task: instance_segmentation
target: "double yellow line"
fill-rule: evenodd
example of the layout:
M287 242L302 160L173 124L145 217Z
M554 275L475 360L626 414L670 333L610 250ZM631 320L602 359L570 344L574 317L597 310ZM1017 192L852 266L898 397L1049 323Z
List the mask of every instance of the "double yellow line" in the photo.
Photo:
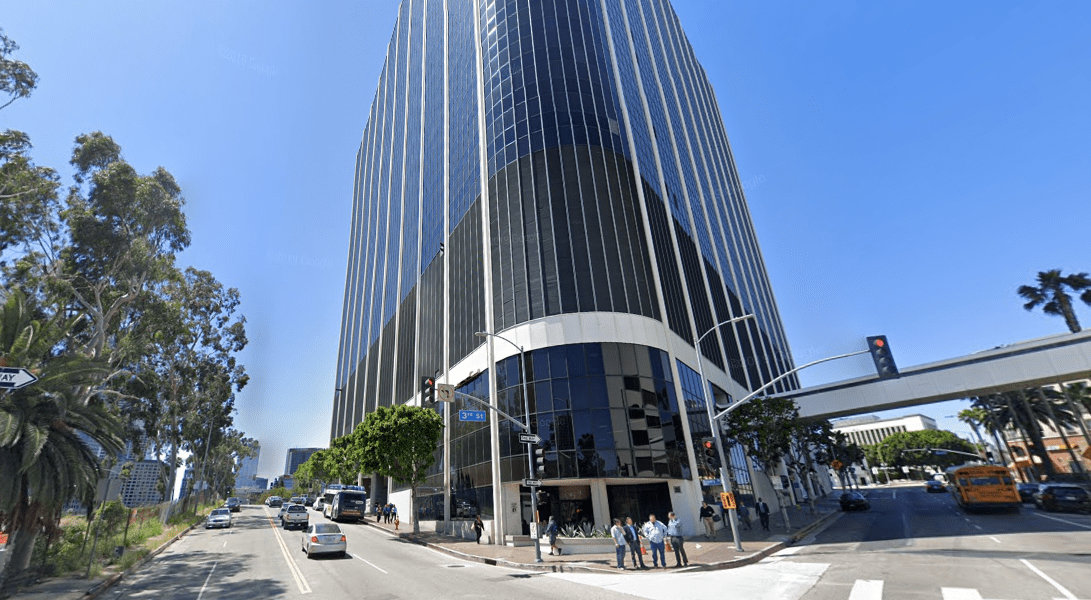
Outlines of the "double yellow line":
M290 553L272 517L266 508L267 517L269 524L273 531L274 537L279 545L290 572L295 580L301 594L308 594L312 592L311 588Z

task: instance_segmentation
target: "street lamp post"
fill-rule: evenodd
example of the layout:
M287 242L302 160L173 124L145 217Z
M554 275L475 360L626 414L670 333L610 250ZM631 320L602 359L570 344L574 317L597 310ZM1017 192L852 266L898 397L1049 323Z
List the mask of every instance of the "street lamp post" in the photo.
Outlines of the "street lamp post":
M727 320L717 324L695 339L695 347L701 387L701 400L704 402L712 431L713 438L720 461L720 478L722 487L725 491L729 490L728 468L721 440L718 426L714 417L712 406L714 399L710 402L706 397L707 383L704 376L700 344L705 337L716 330L721 326L754 317L753 313ZM743 551L739 534L739 528L737 511L734 507L728 510L735 550L739 552Z
M522 391L525 412L526 432L530 434L535 433L530 428L531 416L529 408L529 398L527 390L526 361L523 347L502 336L484 331L475 332L475 336L483 338L492 337L506 341L519 351L521 370ZM537 529L537 520L538 510L537 491L531 488L532 516L534 523L532 534L535 550L535 563L543 562L541 553L540 540ZM528 478L534 478L534 455L532 443L527 443ZM493 369L495 378L495 361L493 361Z

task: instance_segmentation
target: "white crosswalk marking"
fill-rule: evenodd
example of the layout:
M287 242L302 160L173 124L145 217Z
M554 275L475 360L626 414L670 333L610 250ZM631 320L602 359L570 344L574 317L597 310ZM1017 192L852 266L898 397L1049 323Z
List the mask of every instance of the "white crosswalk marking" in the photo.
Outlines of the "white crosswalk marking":
M943 600L982 600L982 597L978 590L966 588L941 588L941 591Z
M849 600L881 600L884 580L856 580L850 593Z

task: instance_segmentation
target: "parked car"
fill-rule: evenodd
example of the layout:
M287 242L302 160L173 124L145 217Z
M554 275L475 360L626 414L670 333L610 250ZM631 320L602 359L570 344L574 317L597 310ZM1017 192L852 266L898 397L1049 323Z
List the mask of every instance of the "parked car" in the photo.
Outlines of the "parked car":
M1018 483L1017 487L1020 498L1023 503L1031 503L1035 502L1034 495L1038 490L1040 484L1032 483Z
M283 499L278 496L270 496L266 501L266 505L270 507L281 507L283 504Z
M322 522L309 525L303 535L301 548L309 558L316 554L337 554L344 557L347 551L347 544L346 537L340 527L335 523Z
M871 507L869 502L860 492L846 492L841 494L839 501L840 505L842 511L859 510L867 510Z
M293 504L304 504L304 498L300 496L296 496L290 498L289 502Z
M1064 484L1041 484L1038 491L1034 495L1035 505L1047 511L1070 510L1091 513L1091 494L1085 489L1076 485Z
M225 505L231 512L240 512L241 510L242 502L240 498L235 497L231 497L226 500Z
M928 480L925 485L926 491L929 493L942 493L946 491L946 488L942 482L935 480Z
M299 504L289 504L282 510L280 520L284 529L288 529L295 527L306 528L309 522L309 514L306 506Z
M206 519L206 529L217 528L231 528L233 519L230 510L226 508L219 508L212 511Z

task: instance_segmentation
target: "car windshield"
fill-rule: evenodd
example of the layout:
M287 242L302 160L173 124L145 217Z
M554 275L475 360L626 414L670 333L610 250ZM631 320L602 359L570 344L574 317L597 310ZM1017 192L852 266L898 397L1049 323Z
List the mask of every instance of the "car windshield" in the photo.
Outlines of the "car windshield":
M1064 487L1059 486L1050 488L1050 491L1055 494L1077 495L1081 495L1087 492L1081 488L1064 486Z
M306 512L306 508L302 506L297 505L293 505L288 508L288 512Z
M212 511L211 516L219 516L230 515L229 511L225 509L217 509Z
M342 533L338 525L330 523L322 523L314 525L313 532L317 534L333 534Z

